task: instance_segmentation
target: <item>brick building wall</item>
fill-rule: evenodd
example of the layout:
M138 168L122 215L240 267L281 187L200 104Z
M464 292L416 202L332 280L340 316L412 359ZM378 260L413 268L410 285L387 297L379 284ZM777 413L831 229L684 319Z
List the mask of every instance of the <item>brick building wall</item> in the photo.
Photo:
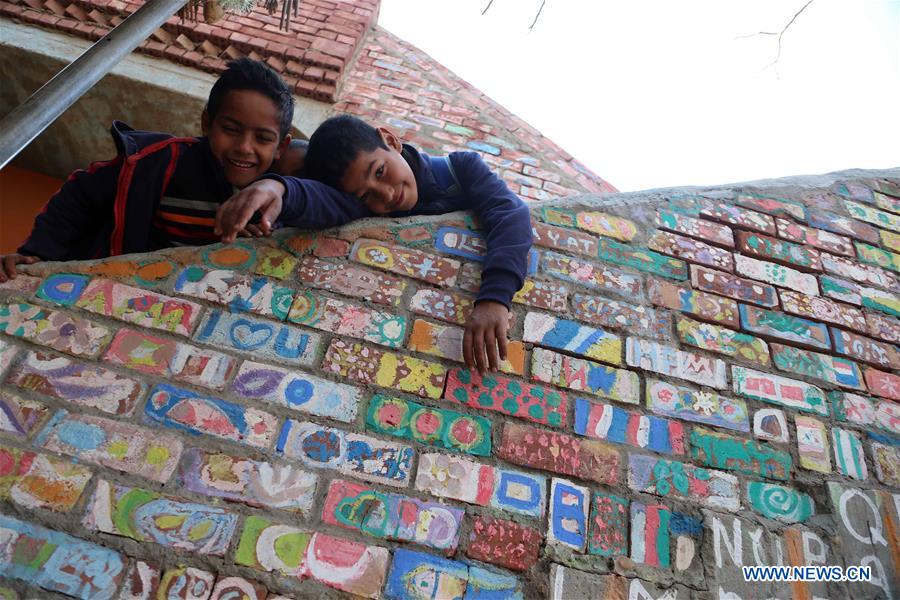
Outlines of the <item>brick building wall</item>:
M900 172L893 170L723 187L581 197L533 204L533 270L513 306L510 355L501 372L483 377L462 368L460 331L477 289L483 242L466 213L410 220L370 220L316 234L285 229L270 239L122 257L99 262L38 264L0 290L0 583L6 597L151 598L159 591L200 599L363 596L393 598L892 598L900 594L900 320ZM738 567L757 564L871 566L871 583L745 583Z

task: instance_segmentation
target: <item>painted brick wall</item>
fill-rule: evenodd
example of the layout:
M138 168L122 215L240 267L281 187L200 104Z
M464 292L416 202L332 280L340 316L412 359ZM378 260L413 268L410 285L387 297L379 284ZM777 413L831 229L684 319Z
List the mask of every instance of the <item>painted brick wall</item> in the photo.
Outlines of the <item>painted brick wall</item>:
M0 583L4 597L261 599L334 597L623 599L888 598L900 596L900 285L900 173L894 169L723 188L667 190L537 203L532 208L537 268L512 306L512 352L501 373L478 376L460 364L461 329L478 285L480 251L470 214L400 221L372 220L317 234L286 230L267 240L169 251L89 263L43 263L0 288ZM757 564L871 566L869 583L746 583L738 567Z

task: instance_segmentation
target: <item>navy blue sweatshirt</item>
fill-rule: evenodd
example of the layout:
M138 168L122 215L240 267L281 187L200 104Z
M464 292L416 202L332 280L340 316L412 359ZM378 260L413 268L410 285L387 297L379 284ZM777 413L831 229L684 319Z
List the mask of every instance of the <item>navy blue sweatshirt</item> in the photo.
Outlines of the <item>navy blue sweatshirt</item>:
M486 230L487 254L483 267L481 285L476 301L492 300L510 307L513 295L522 287L527 270L528 254L532 245L530 213L526 205L487 166L478 154L473 152L454 152L448 156L462 190L462 194L446 194L437 183L428 159L409 145L404 145L402 154L412 169L417 184L418 200L412 210L392 213L386 216L438 215L456 211L473 210ZM280 220L285 225L308 228L321 229L337 226L356 219L377 216L366 208L360 200L347 194L339 193L324 199L308 192L309 180L266 174L266 178L278 179L286 188Z

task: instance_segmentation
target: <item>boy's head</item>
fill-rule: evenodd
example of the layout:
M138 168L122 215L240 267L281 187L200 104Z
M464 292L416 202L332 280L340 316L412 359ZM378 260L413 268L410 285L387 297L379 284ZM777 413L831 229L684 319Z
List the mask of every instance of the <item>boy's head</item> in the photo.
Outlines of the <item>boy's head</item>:
M402 144L395 134L384 128L374 128L358 118L348 115L340 115L329 119L322 123L311 136L306 157L306 171L309 176L359 198L372 213L383 214L411 209L417 202L417 185L411 168L401 154Z
M240 188L246 186L268 170L290 141L289 133L293 115L294 102L290 90L279 76L264 63L246 58L228 62L228 67L212 87L202 118L203 134L208 137L212 153L221 165L229 182Z

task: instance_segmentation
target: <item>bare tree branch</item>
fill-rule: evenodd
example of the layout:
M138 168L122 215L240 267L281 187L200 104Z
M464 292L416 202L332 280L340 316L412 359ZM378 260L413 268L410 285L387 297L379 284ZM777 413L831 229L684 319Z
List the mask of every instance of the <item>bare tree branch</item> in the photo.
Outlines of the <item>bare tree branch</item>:
M542 0L541 4L537 13L532 23L529 28L529 31L533 30L533 29L537 22L546 3L546 0ZM809 0L812 1L814 0Z
M481 14L483 16L488 10L491 6L493 2L493 0L489 0L489 1L485 7Z
M746 39L746 38L766 35L773 36L778 36L777 43L777 51L775 59L768 65L765 68L771 67L777 64L780 59L782 48L782 38L786 32L796 20L815 0L808 0L793 16L783 28L779 32L761 31L756 33L738 37L737 39Z

